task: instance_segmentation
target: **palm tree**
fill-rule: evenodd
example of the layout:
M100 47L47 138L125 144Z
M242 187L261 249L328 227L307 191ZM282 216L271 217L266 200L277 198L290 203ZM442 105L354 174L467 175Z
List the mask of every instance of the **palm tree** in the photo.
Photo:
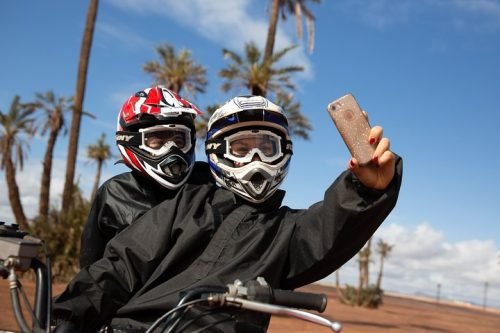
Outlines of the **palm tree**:
M49 212L51 176L54 146L61 131L63 131L64 136L67 132L64 114L72 109L72 98L61 97L57 98L51 90L44 94L36 93L36 100L35 104L43 110L42 127L41 135L45 135L48 130L49 133L46 150L43 161L43 168L41 180L41 184L39 198L39 218L41 223L45 223Z
M191 57L191 52L183 48L177 55L173 46L166 44L155 48L160 58L161 63L157 61L149 61L143 66L144 71L152 75L156 84L160 84L164 85L169 89L179 93L184 89L186 93L186 96L190 96L194 97L196 93L204 93L207 85L206 68L201 65L196 63Z
M292 136L300 137L305 140L309 140L309 133L312 129L312 126L308 118L303 115L300 111L300 102L293 102L293 95L281 92L277 94L276 103L281 106L284 110L287 116L289 124L289 131Z
M369 265L372 252L371 248L372 238L370 238L367 242L365 247L364 250L367 260L363 261L365 266L363 270L364 272L364 278L363 276L364 283L363 287L368 289L369 283L369 276L370 278L369 269Z
M384 264L384 259L388 257L394 246L384 242L381 238L378 242L377 245L377 251L380 255L380 267L378 275L377 280L376 286L377 290L380 290L383 272Z
M271 11L269 20L269 24L264 55L265 60L270 59L273 53L277 27L280 12L283 20L287 19L287 14L295 15L296 20L297 36L300 41L302 38L302 16L305 17L308 34L308 49L310 53L313 51L314 45L314 16L307 6L306 4L308 0L272 0ZM320 3L322 0L311 0L311 2Z
M367 242L364 248L360 250L358 254L359 270L359 280L357 293L358 297L358 305L362 305L363 301L362 297L362 293L364 288L368 288L369 282L369 267L371 252L371 237Z
M214 104L206 107L203 114L197 116L195 120L195 126L196 134L197 138L203 141L206 139L207 129L208 122L211 116L220 106L219 104Z
M272 92L276 94L283 92L285 88L293 90L295 86L291 81L290 74L294 72L303 71L303 66L290 66L278 68L274 65L280 60L290 51L297 46L287 47L272 55L268 62L261 59L262 54L254 42L250 42L245 45L245 59L236 53L227 49L223 49L223 54L225 58L229 58L231 62L227 68L220 70L218 75L226 80L220 87L225 93L232 89L248 89L252 95L266 96L268 92Z
M72 195L74 192L73 188L79 138L81 121L83 113L83 104L85 92L89 60L98 8L98 4L99 0L90 0L87 15L84 33L81 47L75 95L75 100L72 118L68 148L67 164L65 180L62 198L62 210L67 211L70 205Z
M96 144L87 146L87 156L96 162L97 166L94 182L93 188L91 194L91 201L93 200L97 191L100 180L101 172L104 162L112 156L109 145L105 143L105 134L103 133L96 143Z
M19 190L16 179L16 165L21 170L23 169L25 156L28 145L25 136L31 137L34 133L34 122L33 113L35 109L32 105L24 104L20 104L20 96L15 96L11 104L9 112L5 114L0 111L0 153L0 169L5 170L5 173L9 199L16 223L24 230L27 230L28 224L20 198Z
M362 298L362 293L363 289L366 284L366 268L369 264L369 256L370 256L369 252L366 247L364 248L358 252L359 274L358 284L357 295L357 305L361 305L363 301Z

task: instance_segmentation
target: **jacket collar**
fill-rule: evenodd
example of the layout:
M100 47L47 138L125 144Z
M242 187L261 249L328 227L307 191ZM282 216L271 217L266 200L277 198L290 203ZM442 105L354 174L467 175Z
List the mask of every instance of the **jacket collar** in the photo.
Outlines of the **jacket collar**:
M281 206L283 200L286 193L284 190L278 190L269 198L265 201L261 203L252 203L237 195L231 191L226 189L222 187L219 187L216 192L216 194L212 202L213 205L231 207L234 205L248 205L254 208L258 211L266 211L270 210L277 209Z

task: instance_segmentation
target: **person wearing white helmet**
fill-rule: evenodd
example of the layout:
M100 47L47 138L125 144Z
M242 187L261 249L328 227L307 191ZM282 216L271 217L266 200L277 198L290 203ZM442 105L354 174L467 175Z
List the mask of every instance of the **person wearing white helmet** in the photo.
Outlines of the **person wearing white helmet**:
M125 101L119 112L117 121L116 142L122 158L121 162L125 163L132 171L119 174L103 183L96 194L82 234L80 257L80 267L88 266L102 257L107 242L119 232L160 202L171 199L184 183L201 184L213 182L205 162L195 162L195 153L196 137L194 119L201 111L193 104L163 86L153 86L136 92Z
M228 101L212 115L207 130L206 152L211 171L219 186L211 184L195 185L185 184L172 200L167 200L152 208L137 221L110 241L103 258L91 266L83 268L54 303L54 317L69 321L76 331L89 332L103 326L106 332L143 332L178 302L179 294L193 288L209 285L223 286L236 280L244 282L263 277L273 289L294 289L324 278L355 256L393 209L397 201L402 178L402 160L389 150L389 140L382 137L382 127L371 128L370 141L374 146L373 163L361 166L351 157L347 170L341 173L325 192L324 199L306 209L294 209L280 205L285 194L279 187L287 173L292 153L292 147L285 113L277 105L260 96L239 96ZM270 319L269 315L228 309L228 311L205 314L200 322L194 317L189 317L189 332L206 328L208 332L266 332Z
M282 108L263 97L257 96L250 97L243 96L232 99L214 112L209 121L207 131L207 138L205 145L210 169L218 184L232 191L252 203L261 203L268 199L279 187L287 175L292 152L292 142L289 136L287 119Z

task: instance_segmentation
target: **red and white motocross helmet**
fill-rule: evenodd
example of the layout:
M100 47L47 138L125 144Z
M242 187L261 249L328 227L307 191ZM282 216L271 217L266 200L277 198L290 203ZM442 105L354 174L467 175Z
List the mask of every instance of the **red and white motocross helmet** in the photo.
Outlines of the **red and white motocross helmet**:
M124 103L119 113L117 123L116 142L124 162L127 166L152 178L160 184L169 189L175 189L181 186L187 179L192 171L195 160L195 144L196 136L194 122L195 116L202 113L194 104L180 97L177 93L162 86L155 86L135 93Z

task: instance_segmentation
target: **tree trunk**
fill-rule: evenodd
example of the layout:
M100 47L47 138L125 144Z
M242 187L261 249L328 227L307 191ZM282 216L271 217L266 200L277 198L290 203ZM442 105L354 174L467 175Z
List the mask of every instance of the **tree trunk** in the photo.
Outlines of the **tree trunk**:
M101 172L103 161L99 160L97 163L97 167L96 174L94 181L93 188L91 194L91 201L92 203L94 199L99 185L100 180Z
M14 215L15 223L19 225L20 229L27 231L28 226L27 219L24 212L20 197L19 189L15 178L16 172L14 164L11 158L10 151L7 151L4 157L5 165L5 173L8 192L9 197L9 201Z
M39 216L40 222L43 226L46 223L48 215L50 202L50 195L51 173L52 168L53 152L56 142L59 130L52 130L50 133L47 144L47 148L45 154L43 162L43 167L39 199Z
M338 268L335 272L335 284L337 291L340 289L340 281L339 270Z
M340 301L346 304L348 303L348 300L345 298L341 288L340 287L340 275L339 273L340 269L337 269L335 273L336 281L335 279L335 284L337 296L338 296Z
M268 31L266 41L263 58L263 63L269 63L273 54L276 35L277 26L279 18L279 12L280 4L281 0L273 0L270 14ZM267 81L264 88L260 93L260 96L266 97L267 93Z
M269 60L273 54L274 48L274 44L276 36L277 25L279 18L280 0L273 0L271 10L270 16L267 36L263 60L264 62Z
M252 95L257 96L267 97L266 96L266 91L263 91L260 87L256 86L252 86L251 89L251 91Z
M364 268L364 288L368 288L369 284L369 267L371 252L371 246L372 238L370 238L367 243L365 249L366 247L366 260L364 263L365 267Z
M83 113L83 103L85 91L88 67L95 23L97 15L98 4L99 0L90 0L87 14L87 18L82 42L76 87L74 108L72 116L72 120L69 139L66 174L62 202L62 210L66 212L69 207L73 191L75 170L82 113Z
M359 277L357 293L357 304L358 306L361 305L362 301L361 297L364 283L364 256L362 250L359 254Z
M381 255L380 269L378 275L376 284L376 288L379 289L380 289L381 285L382 275L383 275L384 261L384 257L385 256Z

